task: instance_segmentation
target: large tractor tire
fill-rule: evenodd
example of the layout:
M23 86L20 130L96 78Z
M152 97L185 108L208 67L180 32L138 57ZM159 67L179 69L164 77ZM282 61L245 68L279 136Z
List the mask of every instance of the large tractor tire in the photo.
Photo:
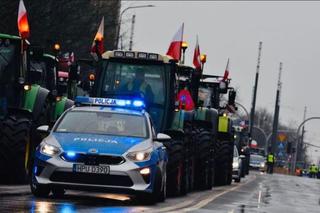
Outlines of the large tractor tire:
M187 192L194 190L196 171L196 158L197 140L197 136L191 123L186 122L184 125L185 140L184 143L186 152L185 156L186 164L186 174L187 180L186 178L187 186Z
M27 164L27 170L28 174L31 174L31 169L33 168L34 158L34 153L36 148L41 142L44 136L37 131L37 128L42 125L49 125L50 121L50 106L49 101L47 98L46 100L37 119L33 122L32 123L30 131L30 144L29 148L30 148L28 157L26 158Z
M167 149L168 154L167 175L167 194L170 196L175 196L184 195L187 191L186 169L185 156L185 152L183 144L183 142L178 140L172 140L172 141L164 143Z
M0 135L0 183L4 182L7 183L27 183L29 174L31 174L31 170L33 165L33 159L34 153L36 146L40 143L42 139L36 130L37 127L48 123L49 113L49 104L47 100L42 108L40 113L36 121L32 121L32 119L27 117L22 114L8 115L5 119L1 121ZM4 175L1 174L3 170Z
M15 115L9 115L1 122L0 137L0 165L1 171L0 177L1 183L25 183L27 180L27 175L25 167L25 161L27 146L28 143L29 145L30 135L31 121L23 116Z
M233 150L233 143L229 141L225 140L221 140L223 141L217 141L215 144L215 185L218 186L226 185L230 185L232 181L232 170Z
M196 162L196 174L195 188L198 189L202 190L207 189L211 189L213 182L212 184L213 176L212 178L213 173L213 169L214 169L211 164L212 160L211 157L211 149L213 141L212 140L212 134L204 128L200 127L195 130L197 134L197 150L196 157L197 155Z

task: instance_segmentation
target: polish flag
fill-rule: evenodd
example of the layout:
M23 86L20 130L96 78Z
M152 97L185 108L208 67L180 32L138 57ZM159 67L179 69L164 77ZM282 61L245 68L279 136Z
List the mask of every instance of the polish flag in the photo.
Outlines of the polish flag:
M22 39L27 39L29 37L30 31L28 22L27 13L23 0L20 0L19 5L18 14L18 18L17 22L18 26L19 34L20 35Z
M91 52L92 56L96 58L98 52L101 56L103 54L104 50L103 39L104 41L104 18L103 16L97 32L93 41L91 48ZM98 41L99 45L97 47L97 43Z
M198 40L198 36L197 35L196 46L194 51L193 64L195 66L196 70L201 70L201 66L200 51Z
M184 23L182 25L176 33L173 38L168 50L166 54L174 58L174 59L179 61L181 57L181 50L183 39Z
M223 81L226 81L228 79L229 73L229 57L227 63L223 78Z

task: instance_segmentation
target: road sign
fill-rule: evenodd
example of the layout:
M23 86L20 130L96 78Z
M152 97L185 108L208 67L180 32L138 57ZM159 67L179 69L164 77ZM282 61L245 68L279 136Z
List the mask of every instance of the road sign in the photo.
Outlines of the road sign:
M280 149L284 149L284 147L283 143L279 143L278 148Z
M278 135L278 139L281 143L282 142L286 141L287 137L288 136L284 133L279 133Z

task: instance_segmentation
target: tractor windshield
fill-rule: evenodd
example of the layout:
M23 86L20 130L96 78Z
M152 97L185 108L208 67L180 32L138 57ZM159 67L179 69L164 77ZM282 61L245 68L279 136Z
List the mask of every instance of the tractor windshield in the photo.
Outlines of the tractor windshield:
M8 39L4 40L6 41L1 41L1 38L0 40L0 76L1 82L5 82L6 81L2 78L5 78L9 73L6 72L10 72L11 66L15 66L14 65L12 62L13 59L15 54L15 46L12 44L10 44L10 40Z
M148 63L135 63L111 61L104 61L102 68L103 70L101 77L101 84L98 89L99 90L98 94L100 97L104 97L108 95L128 95L143 98L145 101L147 110L153 119L153 120L158 131L161 127L163 120L164 109L166 100L166 72L165 73L166 66L162 63L153 64L155 63L146 64Z

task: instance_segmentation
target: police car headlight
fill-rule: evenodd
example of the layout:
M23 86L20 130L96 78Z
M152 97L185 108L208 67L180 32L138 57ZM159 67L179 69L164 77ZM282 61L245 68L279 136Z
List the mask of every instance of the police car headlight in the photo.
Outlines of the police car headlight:
M52 145L47 144L43 143L45 144L41 145L40 150L41 153L45 155L51 156L58 155L56 154L60 153L60 149L59 148Z
M234 170L235 169L239 168L239 163L237 162L233 162L232 167L233 165Z
M260 164L261 169L262 168L265 167L265 163L263 162L261 163Z
M130 160L139 162L142 161L146 161L150 160L152 151L151 147L150 149L140 151L130 152L127 154L127 156Z

